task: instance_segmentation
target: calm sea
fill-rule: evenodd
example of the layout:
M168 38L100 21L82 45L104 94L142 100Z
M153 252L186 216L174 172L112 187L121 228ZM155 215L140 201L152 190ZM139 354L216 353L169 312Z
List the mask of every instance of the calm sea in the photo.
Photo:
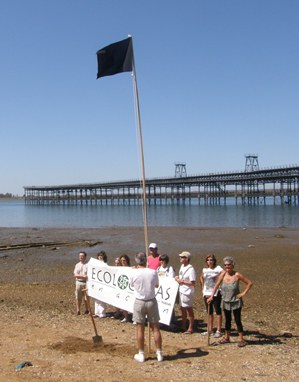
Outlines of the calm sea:
M261 205L257 206L237 206L233 205L219 206L177 205L148 206L148 226L171 226L196 227L299 227L299 207L286 205L282 206ZM23 200L1 200L0 205L0 227L67 227L88 228L130 226L143 226L142 206L109 205L105 206L35 206L25 205Z

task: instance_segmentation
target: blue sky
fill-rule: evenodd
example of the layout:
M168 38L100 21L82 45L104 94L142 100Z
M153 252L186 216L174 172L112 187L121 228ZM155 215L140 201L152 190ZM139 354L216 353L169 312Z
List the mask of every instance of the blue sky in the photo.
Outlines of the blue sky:
M140 178L141 174L132 76L129 72L96 80L97 66L96 51L109 44L126 38L130 33L133 37L143 136L146 177L174 176L175 162L185 162L188 174L242 170L245 166L244 154L251 153L258 154L260 167L276 167L282 165L298 164L299 120L299 2L295 0L152 0L148 1L136 0L0 0L0 46L1 50L0 71L0 156L1 170L0 193L23 194L23 186L83 183Z

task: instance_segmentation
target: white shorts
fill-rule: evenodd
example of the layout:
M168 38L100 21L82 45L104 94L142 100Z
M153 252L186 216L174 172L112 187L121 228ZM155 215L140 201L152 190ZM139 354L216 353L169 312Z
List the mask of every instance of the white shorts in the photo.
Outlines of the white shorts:
M189 295L185 295L180 293L180 306L184 308L191 308L193 306L194 300L194 293L193 293Z

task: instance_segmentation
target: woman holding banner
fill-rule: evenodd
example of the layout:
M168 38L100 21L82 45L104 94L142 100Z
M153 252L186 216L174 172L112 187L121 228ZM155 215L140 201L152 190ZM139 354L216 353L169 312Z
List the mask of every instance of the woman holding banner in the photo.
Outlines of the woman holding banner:
M103 302L99 300L95 300L95 308L94 317L105 318L106 316L106 303ZM97 259L101 262L107 263L107 256L106 252L102 250L97 255Z
M175 272L174 268L170 265L169 264L169 256L165 254L159 256L159 262L160 264L158 268L157 269L158 274L161 278L161 276L172 277L174 278L175 276Z
M180 303L182 315L182 329L185 334L193 334L194 319L194 315L193 306L195 289L196 275L195 269L193 267L190 263L191 253L185 251L179 254L181 266L179 272L179 276L176 276L175 279L179 284L179 291ZM189 316L189 325L186 331L187 315Z
M120 259L120 264L121 266L130 267L130 259L127 254L122 254L124 255L121 255L119 259ZM122 323L126 323L129 322L129 315L128 311L122 310L123 318L120 322Z

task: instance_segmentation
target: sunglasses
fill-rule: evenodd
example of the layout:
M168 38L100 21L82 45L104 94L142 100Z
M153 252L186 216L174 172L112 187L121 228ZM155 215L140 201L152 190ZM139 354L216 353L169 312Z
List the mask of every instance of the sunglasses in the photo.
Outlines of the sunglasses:
M225 268L226 267L232 266L232 264L224 264Z
M184 256L180 256L181 259L186 259L188 257Z

